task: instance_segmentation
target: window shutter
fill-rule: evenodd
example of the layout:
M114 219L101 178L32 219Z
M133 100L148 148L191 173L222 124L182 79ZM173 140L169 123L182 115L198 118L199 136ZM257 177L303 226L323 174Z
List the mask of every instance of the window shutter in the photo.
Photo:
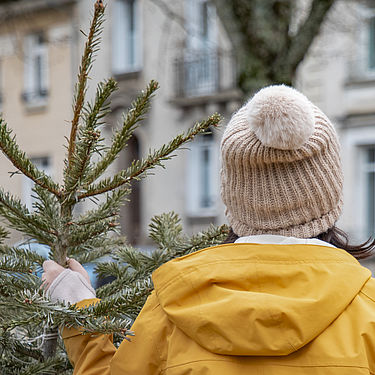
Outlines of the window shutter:
M215 216L217 213L218 188L219 184L218 179L218 162L219 158L218 153L218 147L215 142L214 138L212 134L200 135L191 145L191 149L188 155L187 177L188 181L186 185L187 187L186 194L187 212L189 216L196 217Z

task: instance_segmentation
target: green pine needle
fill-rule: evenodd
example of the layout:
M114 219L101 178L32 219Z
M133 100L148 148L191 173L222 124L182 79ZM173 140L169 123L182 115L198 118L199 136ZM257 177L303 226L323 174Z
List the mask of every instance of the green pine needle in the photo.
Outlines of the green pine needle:
M4 154L20 172L32 180L36 184L42 187L57 196L60 196L60 189L58 184L54 182L51 178L42 171L39 170L19 147L14 136L12 134L12 130L8 128L7 123L0 117L0 149Z
M96 165L94 165L91 171L87 176L85 181L86 185L85 186L86 188L103 174L108 167L117 158L119 154L125 147L128 141L137 127L139 123L150 108L150 104L155 92L159 87L157 81L151 81L147 87L133 103L124 118L122 127L116 131L112 140L110 148Z
M110 110L110 96L118 88L113 78L102 82L97 87L95 98L92 102L85 102L89 76L99 46L102 29L104 9L101 1L97 0L79 70L73 105L73 116L61 186L37 168L20 148L4 120L0 116L0 149L17 169L17 173L25 175L35 183L33 190L34 203L32 209L28 209L16 196L0 189L0 216L8 226L21 232L30 242L49 246L49 257L65 267L67 255L83 263L98 262L96 271L99 277L113 276L114 281L99 288L97 294L103 300L94 306L78 309L74 305L52 302L46 294L36 273L40 274L44 257L29 249L8 246L2 243L9 233L0 226L0 366L4 375L65 374L72 372L60 339L45 340L41 348L38 343L44 331L57 332L57 326L78 327L85 334L95 333L112 334L122 338L132 334L129 330L153 289L152 272L167 261L203 248L221 243L227 235L228 227L213 227L192 237L184 236L179 216L172 212L156 216L152 219L149 229L150 237L155 244L147 251L140 251L127 244L124 238L119 235L119 212L131 191L131 182L148 176L156 167L164 167L165 162L175 156L175 151L194 139L197 135L206 133L222 119L216 113L157 149L152 151L142 160L135 160L125 169L109 177L102 176L126 147L129 140L149 111L152 99L158 87L158 83L152 80L147 87L134 101L123 119L123 123L114 134L110 144L106 147L100 131ZM87 198L94 200L95 207L83 213L76 209L78 203ZM96 261L104 256L111 261L104 263ZM51 350L57 342L56 356Z
M89 186L86 191L78 196L79 200L107 192L118 188L129 183L135 179L145 178L151 170L157 167L164 167L163 162L170 159L176 155L172 153L185 144L191 141L199 134L206 133L212 126L217 127L221 119L220 115L214 114L208 118L208 119L198 123L186 132L178 135L171 141L157 150L151 152L145 159L138 161L134 161L128 169L121 171L111 178L104 179L95 185Z

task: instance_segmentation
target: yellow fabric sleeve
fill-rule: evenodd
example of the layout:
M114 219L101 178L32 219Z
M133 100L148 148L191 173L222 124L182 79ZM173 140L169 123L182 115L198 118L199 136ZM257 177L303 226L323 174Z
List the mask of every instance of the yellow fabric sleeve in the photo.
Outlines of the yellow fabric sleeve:
M167 356L167 338L170 334L173 325L169 320L160 305L154 290L147 300L142 310L132 326L132 330L135 336L130 338L131 341L124 340L115 354L111 363L111 375L133 375L137 374L148 375L157 375L161 373Z
M110 369L110 361L116 352L116 348L113 344L112 335L95 335L89 334L83 335L79 329L73 328L63 328L62 335L68 356L74 368L73 375L107 375L111 374ZM79 309L99 302L100 300L95 298L81 301L76 304Z
M166 357L166 339L172 328L171 323L162 309L156 296L155 292L152 292L131 329L136 336L130 337L130 341L123 340L118 350L114 347L111 335L82 335L78 329L72 328L64 328L62 335L69 358L74 368L74 375L133 375L137 374L148 375L155 375L160 373L163 361ZM78 302L76 307L81 308L100 301L99 299L91 299Z

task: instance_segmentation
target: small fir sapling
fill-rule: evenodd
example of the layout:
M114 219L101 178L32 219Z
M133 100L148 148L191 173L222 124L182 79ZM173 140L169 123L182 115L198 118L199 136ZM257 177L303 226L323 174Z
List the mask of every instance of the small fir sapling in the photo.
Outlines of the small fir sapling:
M33 181L35 201L32 212L15 196L0 188L0 216L8 226L23 233L29 241L49 246L49 258L66 267L66 256L74 258L82 263L91 262L109 253L114 261L98 264L97 271L100 277L114 276L114 281L99 288L96 294L103 300L99 304L78 310L73 306L51 301L41 286L41 280L35 273L41 269L44 258L33 250L9 246L3 243L9 233L0 227L0 366L3 375L18 374L68 374L72 371L57 330L59 325L80 327L84 333L113 333L117 343L131 334L129 330L152 289L151 273L162 264L176 257L222 242L228 233L227 226L213 227L192 237L184 236L179 217L174 213L166 213L153 218L150 225L150 236L157 248L147 253L139 251L128 244L119 235L118 221L120 208L131 191L130 182L144 178L156 167L163 167L165 161L173 157L176 150L197 136L218 125L221 116L215 114L175 137L168 143L158 149L150 151L144 159L133 161L127 168L106 178L102 176L126 146L133 133L147 113L153 96L158 88L158 83L152 80L145 90L136 98L123 118L122 126L114 133L109 146L105 145L101 132L106 116L110 110L110 96L117 88L116 82L111 78L98 84L95 97L92 102L86 100L87 85L94 58L99 48L105 8L102 1L97 0L95 6L80 66L73 104L73 113L62 182L58 183L36 167L18 145L15 137L3 118L0 116L0 149L18 171ZM95 208L79 215L74 215L74 208L80 201L100 197Z

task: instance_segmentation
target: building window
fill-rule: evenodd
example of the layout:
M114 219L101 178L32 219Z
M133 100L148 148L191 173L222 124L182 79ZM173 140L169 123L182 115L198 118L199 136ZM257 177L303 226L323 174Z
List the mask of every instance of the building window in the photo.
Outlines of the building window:
M368 65L369 69L375 69L375 17L371 17L368 23L369 33L369 40L368 59Z
M113 26L112 49L112 69L114 74L121 74L138 71L141 69L142 61L141 63L142 50L141 46L140 29L139 1L135 0L116 0L113 4Z
M43 104L46 100L48 92L48 52L46 40L43 33L37 33L26 36L25 40L25 49L24 72L24 86L23 99L26 103L33 104Z
M35 184L32 180L25 176L24 175L23 192L23 201L24 203L30 211L35 211L33 206L36 201L35 194L33 190ZM46 175L51 175L51 171L50 158L48 157L39 157L37 158L31 158L31 160L36 167L40 170L44 171Z
M3 64L1 58L0 59L0 114L1 114L3 107L3 103L4 99L3 94Z
M183 56L176 61L178 78L176 77L177 81L180 86L180 91L186 96L198 96L210 94L218 91L219 81L219 57L217 53L216 20L216 12L214 7L209 0L185 0L185 16L187 33L186 46Z
M198 137L191 145L191 149L188 156L188 160L187 206L187 211L189 216L194 217L215 216L217 213L218 187L218 150L214 140L213 134L206 134Z
M374 145L363 148L363 161L362 166L364 175L365 201L365 205L364 205L366 209L365 214L366 232L366 236L374 236L375 230L375 145Z
M187 50L194 50L215 49L217 46L217 31L216 10L209 0L186 0L185 3L186 10L185 14L187 34Z

